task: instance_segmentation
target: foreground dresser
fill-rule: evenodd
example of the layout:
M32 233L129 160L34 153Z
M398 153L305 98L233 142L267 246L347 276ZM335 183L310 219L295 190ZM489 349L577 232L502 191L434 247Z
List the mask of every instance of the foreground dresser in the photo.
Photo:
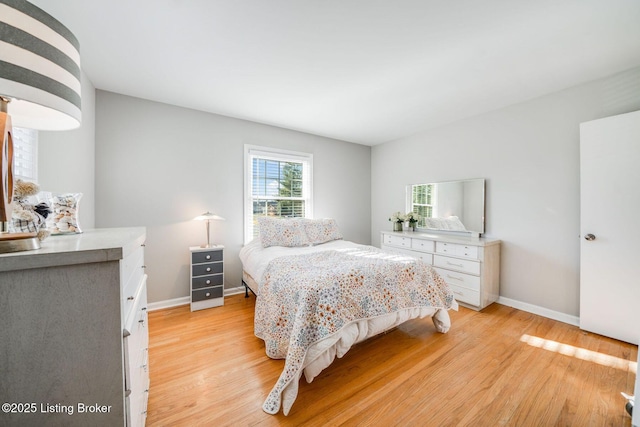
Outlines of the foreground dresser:
M0 403L4 404L0 417L0 425L53 425L76 426L99 425L144 425L149 381L147 365L148 343L146 303L146 276L144 272L144 244L146 235L143 227L88 230L84 234L69 236L52 236L42 243L42 249L32 251L0 255Z
M481 310L499 298L500 247L500 241L492 239L459 237L455 236L430 234L418 232L381 232L381 246L384 250L418 257L428 264L432 265L439 274L450 286L458 302L467 307L477 310Z

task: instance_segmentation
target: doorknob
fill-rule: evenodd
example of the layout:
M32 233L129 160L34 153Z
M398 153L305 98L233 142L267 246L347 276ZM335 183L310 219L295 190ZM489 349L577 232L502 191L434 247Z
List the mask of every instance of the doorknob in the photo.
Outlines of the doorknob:
M588 241L592 241L596 239L596 236L594 234L588 233L590 234L587 234L583 237Z

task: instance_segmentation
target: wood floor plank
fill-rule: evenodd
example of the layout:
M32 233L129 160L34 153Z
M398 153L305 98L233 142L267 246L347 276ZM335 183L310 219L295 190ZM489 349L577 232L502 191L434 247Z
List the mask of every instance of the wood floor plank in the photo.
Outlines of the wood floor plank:
M150 389L147 426L213 425L218 426L337 426L341 425L384 426L631 426L620 391L633 394L636 366L637 346L582 331L576 327L494 303L481 312L461 308L458 312L451 312L452 328L446 335L436 332L430 319L414 319L384 334L354 346L342 359L338 359L309 384L303 378L300 382L298 396L289 416L265 414L262 404L284 368L284 361L268 359L263 342L253 335L253 313L256 297L226 296L224 306L195 312L185 306L151 312L149 316L150 344Z

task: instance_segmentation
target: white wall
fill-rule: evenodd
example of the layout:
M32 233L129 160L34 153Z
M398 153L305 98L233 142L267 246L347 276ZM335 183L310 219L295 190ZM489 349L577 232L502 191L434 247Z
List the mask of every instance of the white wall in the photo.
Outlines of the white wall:
M82 77L82 125L77 129L69 131L47 132L43 131L39 132L38 155L38 182L42 191L50 191L55 193L78 192L83 193L79 206L79 222L82 229L94 228L95 222L95 88L83 72Z
M573 316L579 315L579 123L599 118L640 109L640 68L465 120L372 148L372 242L379 246L379 231L391 227L387 220L390 213L404 209L406 184L474 178L487 178L486 235L503 240L500 296Z
M274 127L120 95L98 90L96 100L96 225L100 227L147 226L146 264L149 277L148 295L150 303L189 296L189 246L201 245L206 241L204 223L191 219L209 209L227 220L212 222L212 242L225 245L225 286L229 288L241 285L241 265L237 255L243 244L243 163L244 143L312 153L314 157L314 217L335 217L346 239L370 244L370 147L330 139Z

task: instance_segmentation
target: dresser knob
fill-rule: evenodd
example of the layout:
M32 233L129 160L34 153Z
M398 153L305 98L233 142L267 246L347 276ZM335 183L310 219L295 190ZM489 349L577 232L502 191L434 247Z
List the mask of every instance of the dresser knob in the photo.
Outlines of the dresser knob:
M211 257L210 255L206 255L206 257L204 257L208 260L212 258Z
M596 236L590 233L584 236L587 241L592 241L596 239Z
M212 282L210 280L206 280L206 284L208 285Z
M129 300L134 300L134 297L132 296L130 296L126 299Z
M204 295L207 297L211 296L210 292L208 292Z
M211 270L210 266L209 268L208 266L206 269L207 272L210 272Z

